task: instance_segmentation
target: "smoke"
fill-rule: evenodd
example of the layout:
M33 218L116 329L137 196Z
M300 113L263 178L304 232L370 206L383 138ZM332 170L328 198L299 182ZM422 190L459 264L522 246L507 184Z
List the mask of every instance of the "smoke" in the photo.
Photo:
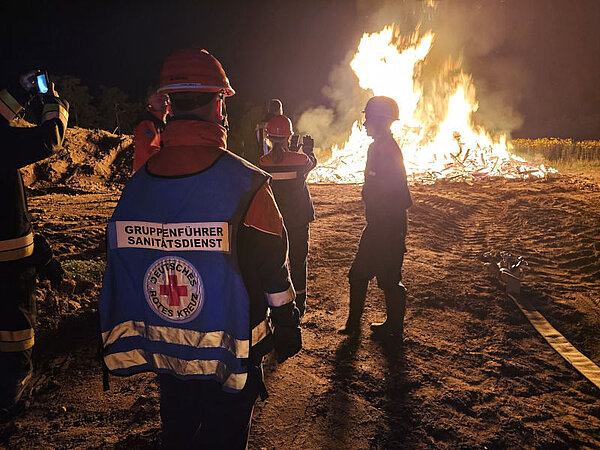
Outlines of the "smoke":
M320 148L329 148L335 144L341 144L348 138L352 124L355 120L359 119L362 108L370 96L358 86L358 80L349 65L355 51L354 49L347 54L346 58L333 69L329 76L329 84L323 88L322 93L329 101L329 106L319 106L305 111L298 120L297 126L300 133L311 134Z
M474 122L492 132L509 133L521 126L523 120L516 107L530 81L528 73L516 62L503 55L507 46L511 28L504 3L477 2L470 0L436 1L434 7L430 6L431 1L399 0L357 0L358 16L366 17L363 32L375 32L392 23L397 25L402 35L410 35L419 27L421 34L430 29L436 34L434 44L421 69L421 77L424 101L434 95L440 95L435 85L440 83L440 73L452 76L452 71L446 70L450 59L466 73L471 74L477 93L480 108L474 115ZM297 123L300 132L312 134L320 148L328 148L335 144L342 145L348 137L353 122L360 118L360 112L371 94L358 86L358 80L348 65L356 50L356 43L344 59L330 73L328 85L322 91L328 103L305 111Z

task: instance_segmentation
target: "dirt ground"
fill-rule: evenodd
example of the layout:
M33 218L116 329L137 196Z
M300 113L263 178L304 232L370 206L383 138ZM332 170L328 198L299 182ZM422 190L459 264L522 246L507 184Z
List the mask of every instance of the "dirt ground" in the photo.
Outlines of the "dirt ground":
M383 317L383 295L372 282L360 338L347 338L336 333L347 315L348 291L346 274L353 257L364 221L358 185L311 185L318 219L311 226L311 242L308 311L303 321L304 350L280 366L270 359L266 361L266 382L271 397L255 407L249 449L531 448L600 448L600 391L568 365L538 334L484 268L480 255L489 250L505 250L528 260L524 295L581 351L600 365L600 178L577 174L544 181L484 181L473 185L444 183L413 187L415 204L409 213L410 226L404 276L409 293L405 343L373 341L367 323ZM31 192L30 207L38 228L51 241L60 260L77 275L54 293L42 282L38 290L40 315L35 352L36 371L26 410L17 419L0 425L0 446L10 449L89 448L156 448L161 445L157 385L152 375L141 375L126 379L111 378L111 391L104 392L97 358L98 338L96 303L104 255L103 229L119 197L119 189L66 186L58 188L38 187Z

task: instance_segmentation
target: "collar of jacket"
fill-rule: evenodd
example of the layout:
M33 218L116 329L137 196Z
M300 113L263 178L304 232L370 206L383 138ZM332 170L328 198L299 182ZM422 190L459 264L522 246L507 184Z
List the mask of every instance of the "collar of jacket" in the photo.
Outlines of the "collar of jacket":
M216 147L222 149L226 149L226 145L227 133L225 128L218 124L214 123L197 120L175 119L168 122L162 135L163 142L165 147L199 146L204 147Z

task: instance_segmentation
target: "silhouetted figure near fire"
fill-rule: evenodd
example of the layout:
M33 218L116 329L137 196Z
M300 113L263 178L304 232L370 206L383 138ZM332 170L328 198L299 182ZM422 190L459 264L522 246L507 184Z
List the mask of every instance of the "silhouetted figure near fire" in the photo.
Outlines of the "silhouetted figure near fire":
M363 231L356 256L349 272L350 292L350 302L349 315L345 326L338 331L343 334L358 334L360 330L360 319L362 315L369 281L374 277L385 294L387 318L383 323L371 323L371 330L378 336L393 336L402 339L404 318L406 307L406 289L402 282L402 265L406 250L405 241L407 230L407 209L413 204L408 186L402 153L391 132L390 125L400 117L397 103L391 98L378 96L370 98L365 108L365 128L374 141L369 147L365 173L365 181L362 191L367 225Z

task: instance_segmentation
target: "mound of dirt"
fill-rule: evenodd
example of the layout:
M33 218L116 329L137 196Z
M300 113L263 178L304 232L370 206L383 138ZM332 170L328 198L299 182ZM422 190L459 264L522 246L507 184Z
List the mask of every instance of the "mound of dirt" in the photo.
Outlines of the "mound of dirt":
M132 136L126 135L119 136L103 130L90 130L76 127L67 129L62 149L51 157L26 167L22 171L24 181L27 186L35 190L46 190L62 191L66 188L76 191L94 192L118 189L128 180L131 174L133 155L133 141Z

